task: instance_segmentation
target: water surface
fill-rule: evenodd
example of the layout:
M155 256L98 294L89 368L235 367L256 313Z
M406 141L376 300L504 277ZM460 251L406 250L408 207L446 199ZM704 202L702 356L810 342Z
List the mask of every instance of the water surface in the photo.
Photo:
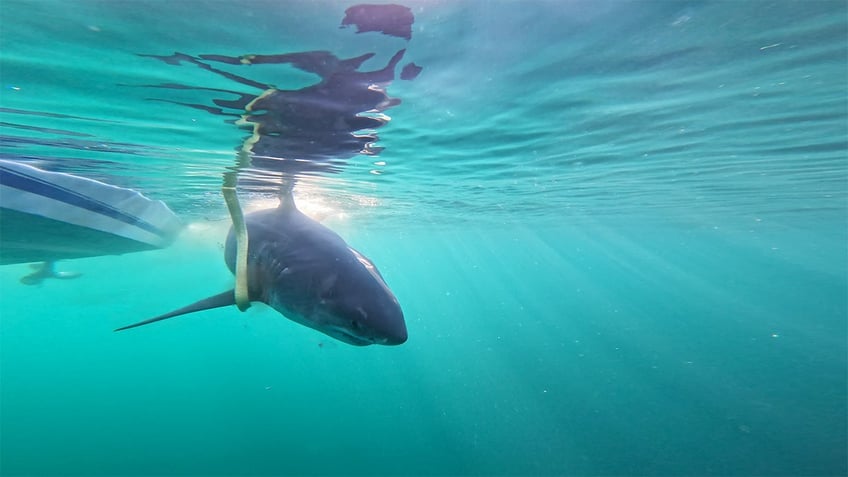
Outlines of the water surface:
M82 278L23 286L26 264L0 267L0 473L8 475L846 475L846 323L848 319L848 130L845 85L848 23L845 2L405 2L415 16L410 38L338 28L352 2L4 2L0 5L0 151L4 156L129 187L166 202L188 225L177 243L162 251L60 262L60 269L82 272ZM391 120L375 129L370 154L340 147L322 159L335 167L298 170L298 203L374 260L404 307L410 338L402 347L352 348L292 322L263 306L212 311L115 335L111 330L232 287L221 249L228 223L219 185L251 131L233 124L236 109L219 103L264 91L191 63L170 64L156 57L271 55L324 51L343 59L374 53L357 71L382 69L399 50L406 50L384 92L402 102L381 111ZM309 88L321 78L289 64L233 64L205 61L225 72L285 91ZM276 175L244 173L241 198L248 206L271 205ZM413 80L401 80L401 68L410 62L423 68Z

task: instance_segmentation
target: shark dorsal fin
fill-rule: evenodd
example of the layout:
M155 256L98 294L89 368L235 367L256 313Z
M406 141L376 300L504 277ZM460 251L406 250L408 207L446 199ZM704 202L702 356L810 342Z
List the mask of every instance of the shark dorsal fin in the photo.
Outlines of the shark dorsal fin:
M279 208L282 210L296 210L296 206L294 201L293 196L294 181L286 181L281 185L279 197L280 201Z

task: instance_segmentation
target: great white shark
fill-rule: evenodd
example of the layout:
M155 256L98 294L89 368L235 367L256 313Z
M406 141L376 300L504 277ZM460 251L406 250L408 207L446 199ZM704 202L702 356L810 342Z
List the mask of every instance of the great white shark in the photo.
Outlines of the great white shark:
M250 300L264 303L290 319L351 345L363 346L372 344L399 345L407 341L407 331L402 311L398 301L372 262L350 246L335 232L298 211L290 192L282 195L279 207L246 214L245 221L248 233L248 248L247 271ZM120 331L187 314L236 304L233 289L159 316L116 329ZM225 260L231 272L235 273L236 237L231 227L225 246Z

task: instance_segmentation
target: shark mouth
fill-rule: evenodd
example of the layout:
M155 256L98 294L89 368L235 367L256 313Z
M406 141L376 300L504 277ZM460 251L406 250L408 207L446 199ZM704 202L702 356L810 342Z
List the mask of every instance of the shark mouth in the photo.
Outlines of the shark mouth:
M332 337L349 344L357 346L365 346L377 343L372 339L367 339L357 336L342 328L334 328L324 332Z

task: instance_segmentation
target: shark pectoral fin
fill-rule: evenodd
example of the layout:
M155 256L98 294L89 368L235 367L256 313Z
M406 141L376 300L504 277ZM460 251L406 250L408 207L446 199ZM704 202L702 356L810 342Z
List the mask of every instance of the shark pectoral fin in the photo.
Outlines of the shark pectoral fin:
M182 315L221 307L230 306L235 304L235 294L233 289L201 300L187 306L156 317L129 325L115 329L116 332L153 323L159 321Z

